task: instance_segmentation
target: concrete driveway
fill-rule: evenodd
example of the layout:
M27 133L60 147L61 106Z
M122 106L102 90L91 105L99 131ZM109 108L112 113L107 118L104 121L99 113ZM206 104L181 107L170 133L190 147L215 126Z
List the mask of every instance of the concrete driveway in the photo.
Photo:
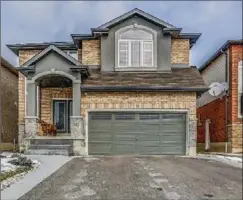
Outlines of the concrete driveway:
M21 200L69 200L73 199L88 200L132 200L139 199L137 200L180 199L242 199L242 172L240 168L236 168L216 161L185 157L163 156L134 157L124 156L119 156L115 157L81 158L75 158L68 162L52 175L46 179L21 198Z

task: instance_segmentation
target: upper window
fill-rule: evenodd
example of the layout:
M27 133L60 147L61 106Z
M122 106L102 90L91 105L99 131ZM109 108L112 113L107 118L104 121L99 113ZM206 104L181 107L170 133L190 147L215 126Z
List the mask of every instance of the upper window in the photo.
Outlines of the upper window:
M242 117L243 109L243 65L241 60L238 64L238 98L239 96L238 101L239 117Z
M152 67L153 65L153 35L150 33L144 30L137 28L131 28L119 34L118 41L118 66L121 67Z

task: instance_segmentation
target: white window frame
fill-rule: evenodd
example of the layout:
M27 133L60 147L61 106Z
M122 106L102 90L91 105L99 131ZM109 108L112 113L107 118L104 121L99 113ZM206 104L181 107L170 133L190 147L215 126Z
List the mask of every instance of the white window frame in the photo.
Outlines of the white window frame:
M154 65L154 52L153 48L154 48L153 44L153 40L140 40L130 39L132 40L126 39L118 39L118 67L125 68L134 67L138 68L139 67L153 67ZM131 63L131 43L134 41L139 41L140 43L140 62L141 62L139 66L133 66ZM150 65L144 65L144 60L143 53L144 49L143 48L143 43L146 42L151 42L152 46L152 64ZM128 42L128 64L129 65L125 66L120 65L120 43L123 42Z
M239 60L238 67L238 117L241 118L243 117L240 112L241 108L240 105L241 107L241 96L243 93L243 85L242 87L243 81L243 76L242 78L243 74L243 65L242 61L243 63L242 59L240 62ZM240 89L240 85L242 86Z

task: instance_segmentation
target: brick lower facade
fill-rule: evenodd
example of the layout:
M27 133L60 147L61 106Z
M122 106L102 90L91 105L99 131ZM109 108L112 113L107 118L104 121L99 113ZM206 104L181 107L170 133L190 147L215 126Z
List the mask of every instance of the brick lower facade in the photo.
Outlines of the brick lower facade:
M226 127L225 122L226 124L225 113L225 97L221 98L223 99L219 98L217 99L208 104L205 105L197 109L197 117L198 121L197 126L197 134L198 134L197 138L197 142L200 143L204 143L205 141L205 124L207 119L210 119L210 123L209 127L210 131L210 141L213 142L226 142Z
M120 109L134 109L154 110L158 109L183 110L188 110L189 118L189 128L188 132L189 138L188 150L190 155L195 155L196 151L196 92L86 92L82 93L81 106L81 113L84 120L84 124L87 124L85 120L86 120L87 112L89 110L93 110L100 109L98 110Z
M196 120L196 93L192 92L87 92L82 94L81 105L81 114L85 119L87 112L88 109L189 109L189 116L190 120Z
M52 105L53 99L72 99L72 88L41 88L40 91L40 106L39 104L40 110L40 119L46 122L47 123L52 123L52 109L53 103Z
M2 127L0 127L2 130L1 137L1 142L4 143L9 143L14 144L14 139L17 145L18 135L18 129L17 125L18 113L18 88L17 86L18 82L18 78L17 74L12 72L7 68L6 68L1 65L0 68L0 79L1 109L1 113Z
M83 92L81 95L81 114L85 125L87 124L86 119L88 111L93 110L106 110L113 109L111 110L131 109L135 111L136 109L153 110L180 110L187 111L188 115L188 136L187 153L190 155L195 155L196 151L196 92ZM72 98L72 88L41 88L40 93L40 119L41 119L48 123L52 123L52 99L59 99ZM84 127L84 138L86 134L85 131L86 129ZM87 146L84 143L83 146Z
M243 129L242 124L232 124L228 126L229 139L231 143L231 149L232 147L231 151L235 153L242 153L242 137Z

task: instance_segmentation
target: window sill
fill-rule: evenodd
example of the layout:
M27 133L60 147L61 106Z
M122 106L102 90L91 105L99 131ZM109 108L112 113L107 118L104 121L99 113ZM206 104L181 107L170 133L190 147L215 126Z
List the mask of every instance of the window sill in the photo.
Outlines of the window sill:
M115 67L114 70L117 71L157 71L157 67Z

